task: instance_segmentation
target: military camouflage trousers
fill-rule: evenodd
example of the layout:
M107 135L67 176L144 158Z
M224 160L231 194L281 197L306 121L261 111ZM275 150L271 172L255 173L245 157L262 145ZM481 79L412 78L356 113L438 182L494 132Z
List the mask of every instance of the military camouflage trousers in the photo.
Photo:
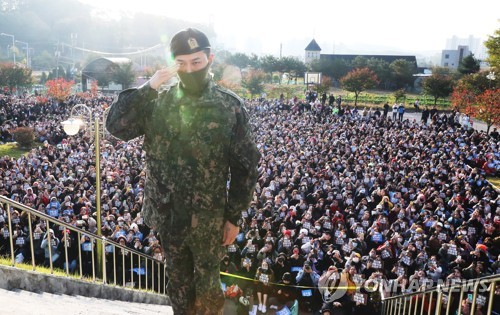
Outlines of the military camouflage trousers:
M210 218L205 220L200 219L196 226L187 226L173 233L162 226L157 226L165 252L167 267L168 281L167 292L171 300L175 315L206 315L223 314L224 296L221 287L219 270L220 262L226 249L221 245L223 232L223 218Z

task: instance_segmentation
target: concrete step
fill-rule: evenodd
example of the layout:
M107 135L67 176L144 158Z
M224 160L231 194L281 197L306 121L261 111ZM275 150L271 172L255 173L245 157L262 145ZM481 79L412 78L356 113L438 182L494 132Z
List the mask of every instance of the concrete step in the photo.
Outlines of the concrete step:
M0 289L0 314L5 315L31 315L35 314L46 315L58 314L71 315L85 315L89 314L100 315L120 315L143 314L148 315L157 314L174 315L171 306L127 302L78 296L74 296L45 293L37 293L21 290L8 290Z

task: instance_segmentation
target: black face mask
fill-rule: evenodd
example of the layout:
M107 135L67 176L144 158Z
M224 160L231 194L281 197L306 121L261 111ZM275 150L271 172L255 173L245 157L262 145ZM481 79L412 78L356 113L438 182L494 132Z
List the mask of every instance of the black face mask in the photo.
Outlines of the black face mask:
M206 86L210 79L209 80L208 72L212 62L209 62L206 67L197 71L188 73L184 72L177 72L182 85L183 90L189 95L193 95L197 96L201 95L202 91Z

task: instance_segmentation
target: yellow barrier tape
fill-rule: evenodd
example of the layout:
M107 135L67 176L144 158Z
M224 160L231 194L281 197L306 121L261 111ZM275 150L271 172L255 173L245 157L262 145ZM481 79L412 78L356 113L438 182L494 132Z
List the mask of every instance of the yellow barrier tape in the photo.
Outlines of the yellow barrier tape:
M269 285L274 285L278 286L291 287L302 289L330 289L334 288L335 289L347 289L345 290L352 289L358 289L358 287L356 286L347 286L327 287L313 287L307 286L289 285L272 282L270 282ZM254 279L238 275L236 275L220 271L220 275L222 275L240 279L254 282L259 280L255 279Z

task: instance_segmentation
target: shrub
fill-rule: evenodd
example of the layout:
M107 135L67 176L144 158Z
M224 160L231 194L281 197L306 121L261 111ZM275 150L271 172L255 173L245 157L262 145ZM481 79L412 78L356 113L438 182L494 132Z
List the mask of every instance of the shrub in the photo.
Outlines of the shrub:
M14 140L18 143L20 147L27 148L31 147L32 143L34 142L35 136L33 128L25 127L18 127L12 131L13 136Z

